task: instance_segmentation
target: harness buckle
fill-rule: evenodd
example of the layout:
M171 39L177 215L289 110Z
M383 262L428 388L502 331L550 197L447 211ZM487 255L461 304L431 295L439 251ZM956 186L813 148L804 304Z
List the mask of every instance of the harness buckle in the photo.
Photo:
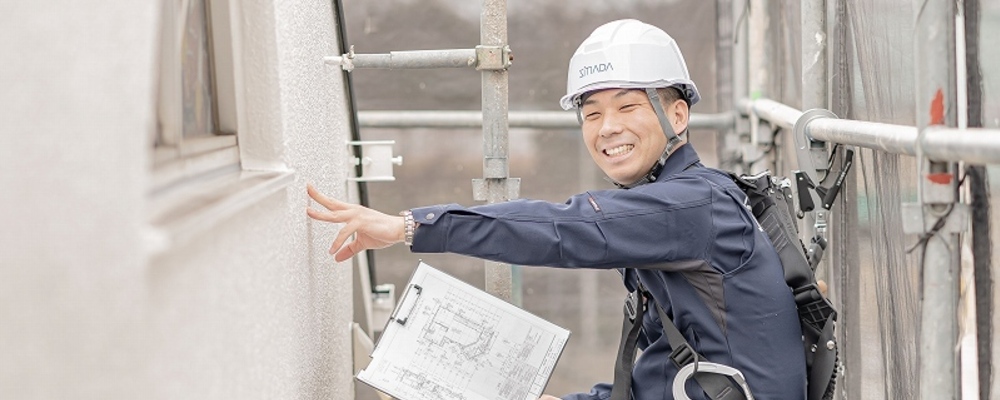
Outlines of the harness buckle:
M697 354L688 343L684 343L683 345L679 346L672 351L669 357L679 369L691 363L697 361Z
M638 312L639 307L639 303L638 296L635 294L639 291L629 292L625 299L625 307L626 315L630 322L634 322Z

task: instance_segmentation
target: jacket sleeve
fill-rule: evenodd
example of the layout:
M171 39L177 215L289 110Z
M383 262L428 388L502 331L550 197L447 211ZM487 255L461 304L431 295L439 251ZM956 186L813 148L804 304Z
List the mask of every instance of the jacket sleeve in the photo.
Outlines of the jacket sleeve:
M412 209L415 220L419 223L411 250L415 252L435 253L448 252L514 264L568 267L609 268L683 259L705 259L715 233L712 218L712 202L716 193L706 181L694 177L653 184L629 190L609 190L588 192L574 196L562 204L541 201L521 200L471 207L455 205L441 205Z
M568 394L560 398L563 400L605 400L610 398L611 394L612 385L607 383L599 383L593 387L589 393L580 393Z

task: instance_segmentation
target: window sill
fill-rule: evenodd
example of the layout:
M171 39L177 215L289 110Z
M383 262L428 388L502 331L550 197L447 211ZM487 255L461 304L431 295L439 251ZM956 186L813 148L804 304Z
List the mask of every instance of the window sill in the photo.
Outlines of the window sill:
M185 243L210 230L229 218L285 188L294 181L294 171L252 171L236 170L212 178L184 184L156 194L150 197L149 228L144 239L147 252L150 256L156 256Z
M152 153L152 166L153 174L150 188L153 193L164 190L177 183L225 170L227 168L237 169L240 164L240 154L235 135L203 135L186 138L180 145L172 146L161 145L156 147Z

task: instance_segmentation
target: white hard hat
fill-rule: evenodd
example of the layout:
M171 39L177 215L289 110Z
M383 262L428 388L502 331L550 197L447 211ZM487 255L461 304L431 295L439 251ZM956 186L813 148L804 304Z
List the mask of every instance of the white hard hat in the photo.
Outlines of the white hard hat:
M612 88L633 88L638 89L676 87L692 106L701 99L697 89L691 80L683 57L674 39L661 29L634 19L625 19L610 22L598 27L579 47L571 58L568 71L567 94L560 99L560 104L565 111L576 107L581 96L590 91Z

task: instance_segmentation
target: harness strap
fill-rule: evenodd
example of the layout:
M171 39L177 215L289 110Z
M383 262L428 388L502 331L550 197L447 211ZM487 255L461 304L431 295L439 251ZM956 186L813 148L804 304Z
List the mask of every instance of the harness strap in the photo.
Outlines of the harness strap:
M632 400L631 380L639 330L642 325L642 319L647 306L648 293L639 281L637 290L628 294L624 311L622 336L615 368L615 377L610 400ZM703 359L690 345L676 326L659 305L654 303L661 320L664 334L673 350L670 356L671 360L679 369ZM705 372L699 373L696 365L693 374L695 379L711 400L743 400L747 399L739 385L725 375Z
M644 296L635 296L638 291L629 293L624 306L624 315L622 329L622 338L616 360L614 380L610 400L628 400L632 398L631 387L632 373L638 337L641 327L642 316L645 312L646 301Z

